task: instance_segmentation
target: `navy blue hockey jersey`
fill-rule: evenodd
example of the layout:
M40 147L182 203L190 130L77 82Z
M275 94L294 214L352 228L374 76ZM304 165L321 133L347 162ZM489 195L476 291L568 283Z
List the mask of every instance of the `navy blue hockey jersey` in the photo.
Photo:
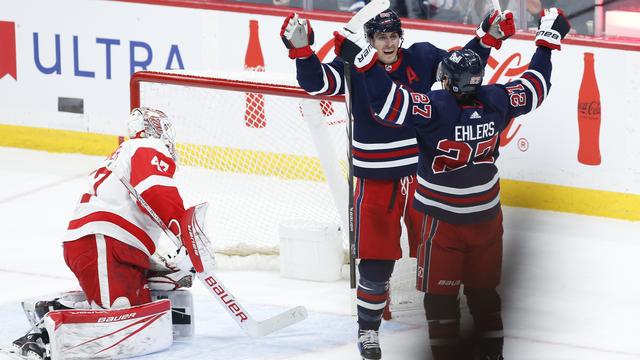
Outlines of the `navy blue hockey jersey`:
M370 100L364 82L364 76L352 68L351 80L354 123L353 132L353 152L354 175L361 178L384 179L396 179L416 173L416 167L418 160L418 149L414 130L412 126L393 128L386 127L371 111L369 105ZM427 93L435 81L438 63L447 52L427 42L422 42L399 50L399 60L391 65L379 66L385 69L393 80L413 91ZM297 77L300 86L312 95L340 95L345 93L344 74L344 61L338 57L329 63L321 63L315 53L309 59L296 59ZM485 64L491 50L481 46L478 39L473 39L465 46L481 55Z
M460 105L450 93L444 90L431 91L426 94L415 92L395 83L380 69L371 69L365 75L373 112L391 127L415 126L417 133L420 156L418 167L418 187L415 194L414 207L439 219L453 223L472 223L484 221L496 214L500 207L499 192L499 176L495 162L499 155L500 132L505 129L510 119L533 111L543 102L551 86L551 50L540 47L536 51L527 70L520 78L505 84L483 85L478 92L474 103L464 106Z

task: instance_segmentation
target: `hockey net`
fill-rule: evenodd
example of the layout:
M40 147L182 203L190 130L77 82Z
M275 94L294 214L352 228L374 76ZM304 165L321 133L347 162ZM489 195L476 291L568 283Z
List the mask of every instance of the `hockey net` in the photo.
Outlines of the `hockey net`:
M343 97L326 98L312 97L299 87L294 75L247 71L234 73L155 72L142 71L134 74L131 83L131 107L146 106L161 109L172 119L176 132L180 171L176 175L186 204L190 205L204 201L210 201L207 223L219 266L223 268L278 269L279 224L308 221L341 224L346 224L348 192L347 181L348 162L347 157L346 112ZM415 260L403 258L396 266L391 286L391 311L415 308L417 294L414 289ZM348 262L348 232L343 230L344 263Z

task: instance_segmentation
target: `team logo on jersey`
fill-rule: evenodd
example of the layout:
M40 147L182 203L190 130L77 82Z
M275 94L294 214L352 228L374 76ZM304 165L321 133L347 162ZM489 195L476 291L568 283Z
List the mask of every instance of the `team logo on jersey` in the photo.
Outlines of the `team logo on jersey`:
M6 75L9 75L17 80L16 50L15 24L14 22L0 21L0 80Z
M472 119L480 119L481 117L481 115L476 111L474 111L472 115L469 117Z
M159 170L158 171L164 172L168 171L169 167L169 165L165 162L162 160L158 159L158 157L157 156L153 156L155 157L151 160L151 164L157 166L155 167Z

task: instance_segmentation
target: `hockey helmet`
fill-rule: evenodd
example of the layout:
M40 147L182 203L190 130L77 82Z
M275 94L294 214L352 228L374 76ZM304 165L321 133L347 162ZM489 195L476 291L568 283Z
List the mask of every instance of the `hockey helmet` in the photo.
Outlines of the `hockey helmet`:
M467 95L471 95L476 93L482 84L484 73L484 65L479 55L470 49L462 49L449 52L440 62L437 71L437 81L448 80L448 84L446 89L455 94Z
M175 131L167 115L163 112L159 110L146 107L135 108L131 111L128 124L128 134L130 138L156 138L162 140L174 159L176 159L175 138Z
M387 9L365 23L364 28L367 37L372 38L375 33L386 32L393 32L397 33L401 38L403 35L403 31L401 25L401 21L398 15L391 9Z

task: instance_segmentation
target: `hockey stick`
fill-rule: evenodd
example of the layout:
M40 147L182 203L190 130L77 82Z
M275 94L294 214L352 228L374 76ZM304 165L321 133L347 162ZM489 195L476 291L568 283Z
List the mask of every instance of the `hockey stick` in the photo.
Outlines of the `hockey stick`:
M355 230L354 213L354 190L353 179L354 175L352 150L353 146L353 121L351 93L352 93L351 82L351 67L349 63L344 61L344 74L346 90L347 129L348 145L347 153L348 165L348 199L349 255L350 281L350 287L353 292L356 288L356 266L355 262L356 258ZM372 0L355 14L344 27L348 31L355 33L363 30L364 24L380 13L388 9L390 5L389 0Z
M353 156L352 152L353 146L353 116L351 106L351 68L349 62L344 62L345 85L347 89L345 102L347 110L347 127L348 147L347 151L348 167L348 199L349 243L349 257L350 279L350 288L355 291L356 288L356 266L355 262L356 258L355 230L354 207L354 181Z
M361 31L363 28L365 23L373 18L380 13L386 10L390 7L390 0L372 0L358 11L348 22L344 27L346 29L354 33Z
M494 10L498 10L501 14L502 13L501 6L499 0L492 0L492 5L493 3Z
M226 311L236 322L245 333L250 336L264 336L299 322L307 318L308 314L306 308L302 306L295 307L268 319L261 321L256 321L248 312L227 289L212 270L215 265L213 250L211 244L204 243L200 241L200 243L207 251L200 251L200 255L204 266L204 271L195 274L207 289ZM154 211L125 177L118 174L114 171L121 182L129 192L135 199L147 212L152 219L165 233L177 247L183 246L181 240L168 228Z

